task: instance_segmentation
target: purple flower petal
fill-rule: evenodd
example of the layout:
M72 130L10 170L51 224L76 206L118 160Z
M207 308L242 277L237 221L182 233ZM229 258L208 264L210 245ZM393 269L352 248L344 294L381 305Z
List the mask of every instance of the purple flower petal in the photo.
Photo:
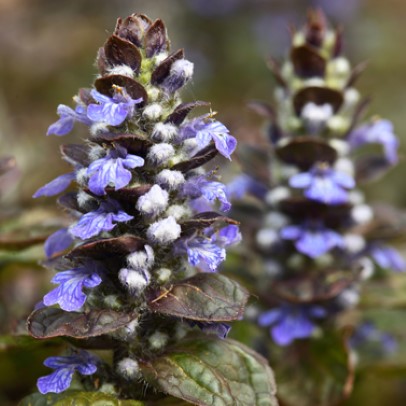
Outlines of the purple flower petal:
M91 120L87 119L86 113L83 106L78 105L74 111L70 107L63 105L59 105L57 109L57 113L60 117L60 119L48 127L47 135L52 135L63 136L69 133L73 128L75 121L81 122L87 125L91 125Z
M380 267L385 269L389 269L398 272L402 272L406 271L406 262L397 250L393 248L388 246L375 244L372 247L370 251L373 258Z
M262 313L258 319L258 324L263 327L269 326L277 322L284 315L283 311L279 308L276 308L263 313Z
M240 199L247 194L250 194L257 197L263 199L268 190L266 186L249 176L245 174L235 177L231 182L226 185L226 194L229 199Z
M45 185L40 188L34 193L33 198L37 198L43 196L53 196L58 194L62 192L68 188L71 183L75 178L75 172L65 174L61 175Z
M41 394L45 394L51 392L56 393L60 393L68 389L71 383L73 377L74 369L73 367L67 368L59 369L55 371L49 375L41 377L37 380L37 386Z

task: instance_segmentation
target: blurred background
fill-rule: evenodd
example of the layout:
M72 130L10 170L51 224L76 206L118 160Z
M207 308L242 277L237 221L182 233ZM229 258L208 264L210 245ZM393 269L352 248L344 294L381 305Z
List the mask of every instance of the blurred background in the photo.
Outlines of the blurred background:
M71 98L79 88L92 84L96 71L93 65L97 49L114 29L116 18L136 12L165 20L174 48L183 47L189 60L195 63L194 80L183 93L185 102L195 99L211 101L213 110L220 112L219 118L241 142L260 143L264 122L245 108L249 99L272 100L273 81L264 61L271 55L281 59L289 43L289 26L303 24L307 7L321 7L335 25L344 26L344 50L354 64L368 59L370 65L357 85L362 94L374 96L368 114L378 114L393 121L402 144L406 144L406 120L404 111L406 104L406 54L403 49L406 32L406 2L399 0L308 0L81 0L0 0L0 156L13 155L16 159L20 177L8 183L1 196L0 219L4 220L20 209L30 207L34 210L25 223L40 222L48 216L43 213L55 209L55 199L31 200L31 196L38 187L66 171L67 167L60 158L58 146L68 139L45 136L48 125L57 119L55 111L59 103L71 105ZM34 263L42 255L39 251L33 251L28 258L23 256L20 262L27 264L17 278L14 264L4 255L0 254L0 334L17 327L17 318L22 318L41 296L41 281L49 277ZM8 355L0 354L0 404L6 406L16 404L16 399L33 390L43 354L21 353L4 344ZM362 376L348 405L406 405L406 370L395 373L388 371L373 372ZM366 186L365 191L372 201L383 199L403 209L406 204L406 190L402 174L406 164L402 161L382 180ZM398 321L406 318L401 311L395 322L400 338L406 330ZM78 128L69 138L69 143L77 141L86 134ZM27 369L26 362L31 365L25 379L21 379L21 368ZM402 145L401 156L406 151Z

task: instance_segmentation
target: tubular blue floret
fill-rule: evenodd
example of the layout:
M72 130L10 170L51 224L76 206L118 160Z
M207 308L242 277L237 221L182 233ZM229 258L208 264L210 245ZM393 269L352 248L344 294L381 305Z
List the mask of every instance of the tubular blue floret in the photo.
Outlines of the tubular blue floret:
M115 190L119 190L126 186L131 182L132 176L130 169L144 166L144 159L136 155L128 154L125 148L117 146L115 149L110 149L106 156L92 162L87 169L87 174L89 178L88 186L91 192L97 195L101 196L106 194L105 189L109 185L114 187Z
M291 177L289 181L289 186L296 188L305 189L304 194L307 198L327 204L340 204L348 202L348 194L347 189L351 189L355 187L355 181L348 175L344 173L336 171L327 165L320 164L314 166L310 171L297 174Z
M298 305L285 303L279 307L265 312L261 314L258 320L259 325L263 327L271 326L270 331L273 339L278 345L287 346L297 339L302 339L309 338L313 333L316 327L314 320L325 318L327 316L327 312L323 307L316 305Z
M112 126L119 126L129 117L133 114L135 105L142 102L142 98L134 100L129 96L124 88L115 87L113 97L106 96L93 89L90 94L99 104L89 104L87 111L87 115L90 120L94 122L103 122Z
M295 246L298 251L312 258L316 258L326 253L334 248L339 248L344 246L343 237L338 233L321 225L290 225L282 228L280 232L281 238L294 241Z
M61 193L67 189L75 178L76 177L75 172L71 172L66 174L62 174L50 182L40 188L34 193L33 198L36 198L44 196L53 196Z
M75 237L85 240L100 234L101 232L113 230L116 226L116 223L127 222L133 219L134 217L124 212L118 203L113 200L108 200L101 203L98 209L87 213L82 216L76 224L70 227L70 233Z
M93 288L99 285L102 281L100 274L102 273L102 268L98 264L87 262L84 266L77 268L59 272L52 278L51 282L55 284L59 284L59 286L44 296L43 302L47 307L58 303L62 309L68 311L75 311L80 309L84 304L87 297L82 288Z
M86 351L81 351L77 354L70 356L49 357L44 361L44 365L55 370L54 372L49 375L39 378L37 382L38 389L42 394L51 393L61 393L70 387L74 372L78 372L82 375L93 375L97 370L98 359Z
M208 114L194 119L180 128L180 136L182 141L191 138L195 138L199 147L203 148L208 145L212 141L214 141L216 148L220 154L231 160L231 155L235 150L237 142L235 138L229 134L229 131L221 122L211 119Z
M69 133L73 128L75 121L81 122L88 126L92 125L92 120L87 116L86 111L86 107L80 104L79 103L73 111L70 107L60 104L57 109L57 113L60 117L60 119L54 123L49 126L48 130L46 135L52 135L63 136Z

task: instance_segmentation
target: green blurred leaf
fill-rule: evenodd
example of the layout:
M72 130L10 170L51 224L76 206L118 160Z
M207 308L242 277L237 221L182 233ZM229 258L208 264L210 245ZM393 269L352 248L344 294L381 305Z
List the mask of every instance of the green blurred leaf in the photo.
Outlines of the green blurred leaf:
M166 353L148 362L141 364L141 368L145 378L151 384L163 392L201 406L253 406L257 405L266 406L274 406L278 404L275 396L276 388L272 371L267 364L266 360L247 347L235 341L218 339L213 337L199 337L188 339L167 350Z
M6 335L2 335L4 336L0 336L0 352L5 351L13 349L23 349L36 348L40 346L47 346L58 345L62 342L58 339L47 341L41 341L33 338L27 335L25 336L22 335L18 336Z
M322 337L296 341L290 346L273 348L271 361L275 366L275 373L278 384L278 395L285 406L329 406L338 404L351 393L354 375L353 367L343 334L335 333L327 333Z
M173 316L202 321L216 322L236 320L242 317L245 304L248 298L248 292L236 282L222 275L207 273L201 273L175 284L168 290L161 290L156 292L150 297L148 306L153 311Z
M56 394L52 393L45 395L38 393L30 395L22 400L19 404L19 406L142 406L146 405L142 402L134 400L120 400L111 395L99 392L86 392L69 390L60 394Z

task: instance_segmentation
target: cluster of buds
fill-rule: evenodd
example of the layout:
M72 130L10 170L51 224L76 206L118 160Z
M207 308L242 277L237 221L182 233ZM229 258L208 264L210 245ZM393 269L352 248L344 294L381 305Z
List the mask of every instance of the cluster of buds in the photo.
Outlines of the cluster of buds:
M185 59L183 49L170 54L166 28L161 20L152 21L144 15L133 15L118 21L114 32L98 52L97 61L99 73L92 89L81 89L75 98L75 109L62 105L58 107L59 120L49 127L48 135L65 136L78 121L89 128L90 135L83 144L62 145L62 157L74 167L72 171L57 178L39 189L33 197L58 195L76 181L77 191L62 194L58 201L75 219L73 224L52 234L45 244L47 266L57 271L52 281L57 287L44 296L43 303L29 316L29 333L36 338L69 337L80 348L113 349L113 366L82 349L65 356L49 358L44 364L56 371L37 380L40 393L66 391L75 371L83 375L82 384L89 391L108 385L121 398L142 399L157 398L157 394L145 385L145 380L159 390L198 404L206 404L192 386L178 390L179 381L190 377L172 379L160 356L175 348L174 352L189 351L196 358L201 350L203 359L211 351L200 347L193 352L188 346L197 345L199 338L187 339L190 332L196 337L205 333L204 346L224 339L229 329L227 322L240 318L248 295L238 284L215 272L225 259L227 247L240 241L238 223L219 213L231 209L224 185L217 179L216 170L207 171L201 167L219 154L229 159L236 147L236 140L222 123L214 119L212 112L193 118L187 116L195 108L209 106L204 102L182 103L178 92L193 76L193 64ZM263 370L269 374L269 369L264 363Z
M374 118L365 123L359 123L367 103L353 86L364 65L351 68L349 61L342 55L342 32L328 28L322 12L310 12L308 21L304 28L292 34L292 46L287 60L281 65L271 59L270 66L277 83L274 107L262 102L253 102L251 107L272 121L268 132L272 150L270 154L252 147L240 156L247 173L237 178L229 185L228 195L240 197L246 192L265 203L261 222L251 229L253 249L262 257L263 270L258 275L258 293L263 305L269 308L261 313L258 320L260 325L269 329L273 339L279 346L287 346L295 340L311 337L321 327L333 321L343 311L357 305L362 282L372 276L376 267L396 271L404 271L406 267L403 258L386 242L397 235L396 220L388 207L368 205L357 185L378 177L396 163L398 143L390 121ZM268 174L264 168L271 168Z

